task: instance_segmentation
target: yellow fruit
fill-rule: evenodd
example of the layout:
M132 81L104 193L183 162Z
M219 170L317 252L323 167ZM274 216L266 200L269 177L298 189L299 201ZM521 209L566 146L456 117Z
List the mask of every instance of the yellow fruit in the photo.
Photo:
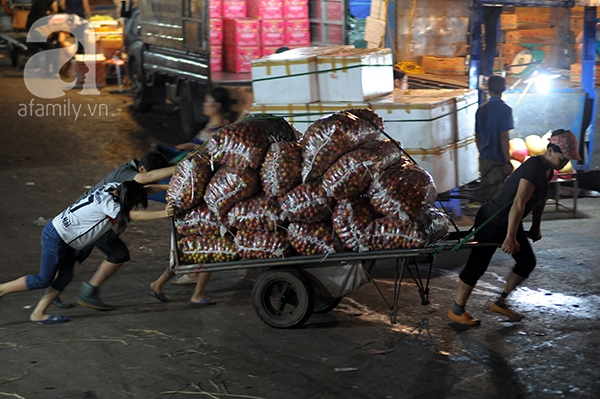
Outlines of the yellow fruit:
M571 161L567 163L564 168L559 171L559 173L568 174L572 174L574 171L574 169Z
M532 156L537 155L543 155L546 151L547 143L545 144L543 139L538 135L533 134L526 137L525 141L530 155Z

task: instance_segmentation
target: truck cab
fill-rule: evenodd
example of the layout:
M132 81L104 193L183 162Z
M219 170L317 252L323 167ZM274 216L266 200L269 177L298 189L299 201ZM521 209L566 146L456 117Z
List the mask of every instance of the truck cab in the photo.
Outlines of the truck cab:
M167 100L179 106L182 130L186 137L192 138L205 123L205 117L202 113L202 104L210 79L210 58L208 2L203 0L186 0L174 2L165 2L158 0L148 0L139 3L137 7L132 7L132 2L122 8L122 16L127 19L125 44L128 58L128 71L130 75L134 110L142 112L148 111L153 105L164 104Z

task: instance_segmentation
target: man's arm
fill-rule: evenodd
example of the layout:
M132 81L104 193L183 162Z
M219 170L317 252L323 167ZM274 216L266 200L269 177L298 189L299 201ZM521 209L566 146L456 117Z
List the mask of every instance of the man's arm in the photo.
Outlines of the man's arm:
M504 168L504 174L507 176L511 174L513 169L512 165L510 162L509 139L509 131L504 131L500 133L500 141L503 155L505 163Z
M135 175L134 180L143 185L154 183L169 177L174 173L175 167L176 166L166 167L168 168L157 169L147 172L139 172Z
M131 220L145 221L158 219L170 217L174 215L174 206L170 203L166 205L164 210L157 211L135 210L130 211L129 216Z

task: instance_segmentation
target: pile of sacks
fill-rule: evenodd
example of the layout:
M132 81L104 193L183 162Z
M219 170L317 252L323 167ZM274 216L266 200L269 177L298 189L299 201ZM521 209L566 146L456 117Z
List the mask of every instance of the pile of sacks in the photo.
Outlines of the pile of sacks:
M381 118L371 109L348 109L316 121L302 134L289 125L284 119L267 115L251 116L220 129L205 148L194 151L178 164L167 191L167 199L175 204L177 211L175 223L179 236L178 245L181 260L188 263L205 263L231 261L238 259L262 259L344 252L410 248L419 248L448 235L449 217L432 206L437 195L432 177L424 170L403 156L399 143L380 138L384 126Z

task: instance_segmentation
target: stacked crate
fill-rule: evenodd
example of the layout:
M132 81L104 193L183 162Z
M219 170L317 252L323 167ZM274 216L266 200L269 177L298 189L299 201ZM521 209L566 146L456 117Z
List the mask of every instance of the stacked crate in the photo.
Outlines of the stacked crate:
M209 15L210 31L209 35L210 45L210 67L212 72L219 72L223 70L223 29L222 6L222 0L211 0L209 3Z
M551 9L547 7L515 7L513 12L502 12L500 19L500 29L502 30L504 39L501 45L501 50L502 66L512 64L515 57L518 53L526 49L523 44L541 44L537 48L545 53L547 58L551 55L552 48L551 44L555 42L556 32L555 28L551 26Z
M364 39L367 43L367 48L377 48L384 45L384 38L386 30L387 10L387 0L371 0L370 16L366 18L365 33Z

